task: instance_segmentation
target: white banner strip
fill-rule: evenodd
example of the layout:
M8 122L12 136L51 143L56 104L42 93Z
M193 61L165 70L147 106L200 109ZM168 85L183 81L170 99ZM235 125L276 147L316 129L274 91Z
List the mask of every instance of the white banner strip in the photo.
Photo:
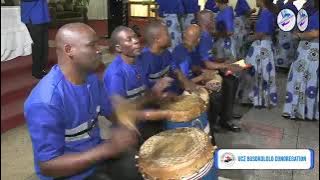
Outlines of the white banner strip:
M215 167L218 169L312 169L314 166L314 151L311 149L220 149L215 152Z

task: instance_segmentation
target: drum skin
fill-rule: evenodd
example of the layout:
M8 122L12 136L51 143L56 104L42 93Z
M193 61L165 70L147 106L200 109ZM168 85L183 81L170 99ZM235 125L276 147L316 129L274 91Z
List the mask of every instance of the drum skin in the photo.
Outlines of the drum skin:
M156 180L182 180L180 179L189 180L194 179L194 177L205 179L208 177L214 177L212 163L213 165L213 157L214 149L210 141L210 137L205 133L197 128L179 128L176 129L164 131L150 138L141 146L138 157L137 157L139 169L145 179Z

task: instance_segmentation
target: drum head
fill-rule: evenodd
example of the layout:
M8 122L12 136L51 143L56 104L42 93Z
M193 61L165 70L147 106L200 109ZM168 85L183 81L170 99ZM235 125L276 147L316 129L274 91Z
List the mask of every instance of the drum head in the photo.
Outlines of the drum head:
M150 138L141 146L139 154L138 163L139 169L146 179L182 179L193 175L212 161L213 157L213 152L214 150L210 142L210 139L208 135L202 131L196 128L181 128L177 129L162 132Z
M198 117L204 112L208 109L207 108L206 104L199 96L194 94L189 94L191 95L183 95L179 96L174 100L170 100L164 101L160 103L160 109L165 110L167 110L171 112L172 116L169 121L180 122L185 122L193 120Z

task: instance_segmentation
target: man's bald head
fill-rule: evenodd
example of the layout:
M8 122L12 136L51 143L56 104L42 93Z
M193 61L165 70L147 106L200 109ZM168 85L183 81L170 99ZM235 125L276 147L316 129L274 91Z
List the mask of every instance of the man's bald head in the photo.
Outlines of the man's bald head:
M162 36L168 36L167 32L167 28L166 24L159 20L157 20L150 22L146 27L144 33L144 38L146 42L147 45L150 46L157 42L155 41L160 38L165 38Z
M89 26L83 23L71 23L63 26L59 29L56 35L56 50L58 57L58 63L61 65L66 63L72 65L79 67L85 71L94 71L101 62L101 52L97 43L99 39L95 31Z
M190 24L184 32L184 37L196 36L200 34L201 31L200 26L199 26L195 24L191 24L191 26Z
M212 11L208 10L205 9L205 10L200 11L197 15L197 19L198 23L202 30L211 30L209 31L213 30L214 26L214 15Z
M190 49L192 49L198 45L200 38L200 36L201 30L199 26L195 24L191 24L191 26L190 24L184 32L183 35L183 41L184 45L188 47Z
M71 45L76 44L85 36L91 35L95 35L96 34L94 30L89 26L83 23L71 23L63 26L59 29L56 35L55 42L56 40L56 46L58 49L63 48L63 47L65 44L69 44Z

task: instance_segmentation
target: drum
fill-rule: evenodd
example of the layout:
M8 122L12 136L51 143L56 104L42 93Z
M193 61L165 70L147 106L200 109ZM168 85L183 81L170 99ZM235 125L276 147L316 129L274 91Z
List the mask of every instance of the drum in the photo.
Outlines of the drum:
M214 148L211 143L208 135L202 131L196 128L181 128L164 131L151 137L146 141L143 144L140 148L139 153L137 157L138 167L144 179L153 180L205 180L212 180L216 178L213 169L213 162Z
M207 106L209 97L206 90L200 90L191 94L185 93L174 100L165 101L160 103L160 109L164 110L168 110L171 114L171 119L167 120L164 125L166 129L172 129L184 127L195 127L205 131L205 132L209 134L210 128L207 115Z
M205 86L208 91L213 92L219 92L221 90L222 84L222 78L219 74L215 74L210 81L206 82Z

